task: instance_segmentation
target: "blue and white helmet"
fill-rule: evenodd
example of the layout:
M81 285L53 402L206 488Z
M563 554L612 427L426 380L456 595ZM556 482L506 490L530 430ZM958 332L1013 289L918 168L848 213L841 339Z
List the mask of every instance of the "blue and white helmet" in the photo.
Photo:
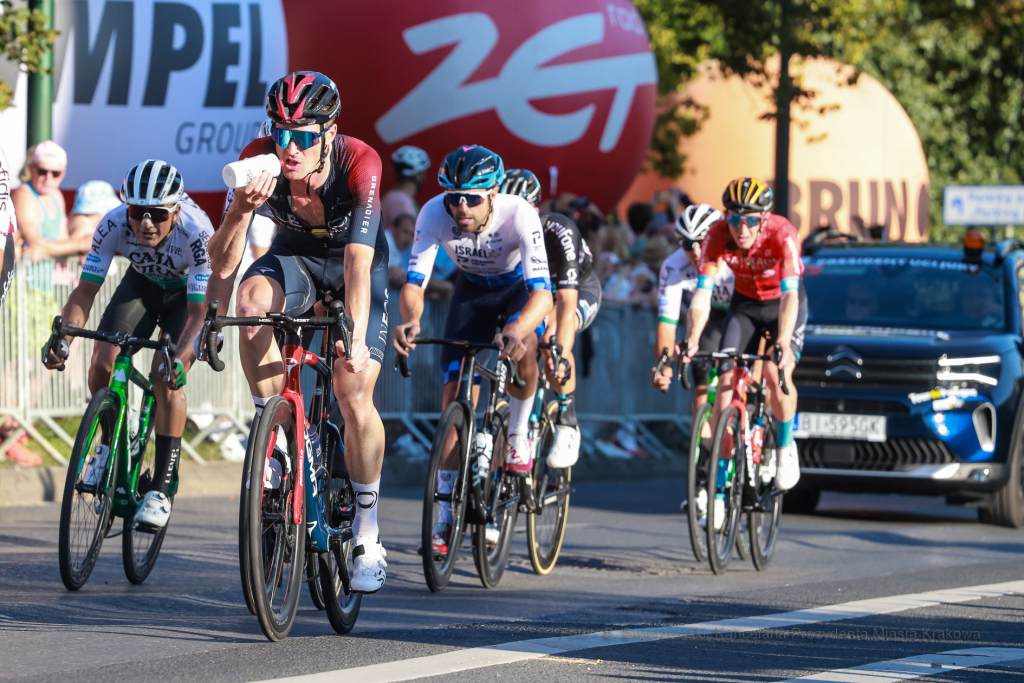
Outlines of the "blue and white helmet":
M476 145L467 145L458 148L447 155L442 163L438 176L438 181L441 186L449 190L488 189L502 184L505 178L504 164L500 156L484 147Z

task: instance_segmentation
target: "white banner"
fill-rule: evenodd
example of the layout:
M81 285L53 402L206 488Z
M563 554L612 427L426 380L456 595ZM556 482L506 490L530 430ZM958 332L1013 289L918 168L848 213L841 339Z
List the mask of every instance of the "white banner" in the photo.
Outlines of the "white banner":
M156 2L150 1L76 0L62 5L74 14L54 108L54 138L68 150L69 165L64 187L76 187L89 180L102 179L118 186L129 167L147 158L161 158L177 166L184 176L186 191L225 190L220 171L255 135L265 118L265 97L270 85L287 72L288 57L285 21L281 0Z
M971 226L1024 225L1024 185L990 186L952 186L945 186L943 201L943 222L948 225Z

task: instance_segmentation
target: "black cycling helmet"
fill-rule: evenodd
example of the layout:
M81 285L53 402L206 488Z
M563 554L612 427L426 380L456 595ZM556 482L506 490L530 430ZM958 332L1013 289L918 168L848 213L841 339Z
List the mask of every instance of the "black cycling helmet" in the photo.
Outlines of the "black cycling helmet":
M339 92L334 82L322 73L310 71L297 71L277 80L271 87L267 97L266 109L268 117L276 123L300 125L320 124L322 128L336 117L340 110L341 105Z
M460 147L448 154L443 161L438 176L438 181L441 186L448 190L487 189L501 185L505 177L503 161L499 155L481 146L469 145Z
M744 177L733 180L729 183L723 194L723 207L732 212L742 214L749 214L760 213L771 210L773 205L773 191L767 184L755 178L749 177Z
M500 189L501 193L520 196L535 207L539 205L541 194L541 184L536 175L527 169L512 169L506 172L505 179Z

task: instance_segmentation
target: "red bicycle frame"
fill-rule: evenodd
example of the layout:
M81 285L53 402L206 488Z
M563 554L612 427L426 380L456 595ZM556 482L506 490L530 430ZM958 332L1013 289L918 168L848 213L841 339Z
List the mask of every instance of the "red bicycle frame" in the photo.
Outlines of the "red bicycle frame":
M296 477L293 493L293 523L302 524L302 506L304 499L305 477L305 449L306 417L300 379L302 365L316 365L320 358L315 354L304 349L301 344L289 339L284 343L282 360L285 366L286 383L281 396L292 405L295 418L296 431L297 453L295 469ZM271 451L275 444L271 441Z

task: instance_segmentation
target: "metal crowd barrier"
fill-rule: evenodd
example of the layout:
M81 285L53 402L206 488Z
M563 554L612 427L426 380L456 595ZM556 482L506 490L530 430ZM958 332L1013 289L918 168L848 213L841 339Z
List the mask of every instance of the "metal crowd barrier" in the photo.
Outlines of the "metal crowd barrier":
M46 370L40 362L40 350L49 335L52 318L60 313L82 270L76 258L64 260L19 261L8 298L0 313L0 420L9 415L59 463L66 460L34 427L41 421L71 448L75 438L60 427L55 418L82 415L89 401L87 375L93 344L86 340L76 340L64 373ZM643 423L667 421L687 430L690 398L677 385L665 396L650 386L648 379L652 364L656 316L654 311L606 302L589 331L589 340L577 340L577 413L582 421L630 425L642 446L656 457L670 457L671 453ZM394 355L389 349L375 392L375 403L384 420L401 422L420 444L428 448L441 407L440 347L427 345L416 350L410 364L414 374L409 380L392 371ZM186 390L189 414L229 418L236 429L245 433L254 409L237 353L238 327L225 328L225 371L216 374L205 364L198 364L190 371ZM92 308L88 327L94 329L129 262L116 258ZM423 320L423 334L441 336L448 304L428 301ZM218 420L182 445L192 460L203 462L194 447L217 427ZM391 327L400 322L397 290L389 295ZM136 367L148 369L153 352L144 350L136 354ZM20 432L0 443L0 458Z

